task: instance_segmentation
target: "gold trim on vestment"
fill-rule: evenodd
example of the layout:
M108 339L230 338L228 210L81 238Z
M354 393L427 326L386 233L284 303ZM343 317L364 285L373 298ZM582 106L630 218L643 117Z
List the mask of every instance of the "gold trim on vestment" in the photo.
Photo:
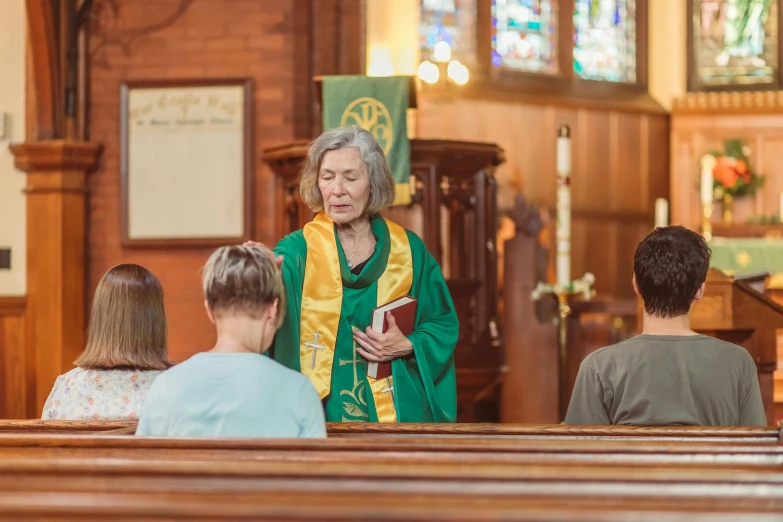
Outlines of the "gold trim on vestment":
M307 245L307 254L302 295L300 329L300 368L302 373L309 377L321 399L329 395L331 384L331 377L342 302L342 282L333 221L323 211L302 229Z
M337 334L342 304L343 287L333 221L323 211L302 229L307 245L307 254L302 294L300 329L300 369L312 382L321 399L329 395ZM393 222L386 220L390 235L390 250L386 268L377 282L377 304L382 305L408 294L413 282L412 256L407 234L403 228ZM375 380L368 377L379 422L397 422L397 417L393 389L393 378Z

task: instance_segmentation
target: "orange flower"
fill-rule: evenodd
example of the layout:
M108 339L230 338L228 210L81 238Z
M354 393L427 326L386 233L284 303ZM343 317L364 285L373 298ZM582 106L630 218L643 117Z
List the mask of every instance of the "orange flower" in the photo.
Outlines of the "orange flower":
M744 177L745 174L748 173L748 168L746 162L743 160L738 160L735 166L735 168L738 174Z
M716 181L717 181L726 188L729 189L733 188L736 184L738 177L737 172L732 164L732 162L729 158L723 157L719 157L713 170L713 175Z

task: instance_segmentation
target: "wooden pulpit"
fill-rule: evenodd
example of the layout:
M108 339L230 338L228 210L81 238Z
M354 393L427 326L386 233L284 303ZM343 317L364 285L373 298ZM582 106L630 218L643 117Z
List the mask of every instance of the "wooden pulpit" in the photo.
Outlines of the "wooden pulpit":
M760 387L768 424L774 426L774 372L777 367L777 346L776 329L783 328L783 308L764 293L764 276L743 279L731 277L716 269L711 269L708 273L705 294L702 300L691 308L691 327L694 331L742 346L748 350L756 363Z

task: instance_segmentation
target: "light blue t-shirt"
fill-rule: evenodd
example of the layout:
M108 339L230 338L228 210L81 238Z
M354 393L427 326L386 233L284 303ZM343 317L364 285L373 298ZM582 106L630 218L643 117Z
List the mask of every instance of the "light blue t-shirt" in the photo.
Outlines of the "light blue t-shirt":
M200 353L160 374L149 390L135 435L160 436L250 437L287 438L326 438L323 407L317 393L307 377L280 364L266 356L248 353L206 353Z

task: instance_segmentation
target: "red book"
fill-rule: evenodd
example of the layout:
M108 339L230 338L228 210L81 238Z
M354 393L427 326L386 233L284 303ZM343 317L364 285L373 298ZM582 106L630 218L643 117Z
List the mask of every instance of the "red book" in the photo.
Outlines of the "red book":
M391 312L399 329L400 329L403 335L409 335L413 332L417 306L417 299L409 296L404 296L374 309L371 326L373 330L379 333L385 333L389 327L386 318L386 313ZM369 362L367 372L367 376L377 379L385 378L392 375L391 365L391 361L381 363Z

